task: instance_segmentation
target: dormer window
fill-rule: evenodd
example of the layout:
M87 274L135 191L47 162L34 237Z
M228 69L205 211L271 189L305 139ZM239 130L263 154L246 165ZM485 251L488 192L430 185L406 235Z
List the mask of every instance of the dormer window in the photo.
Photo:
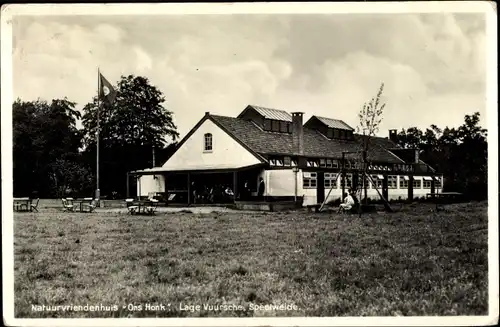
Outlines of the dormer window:
M268 119L264 119L264 123L263 128L266 132L267 131L282 133L292 133L292 127L290 122L278 120Z
M213 149L213 138L211 133L208 133L204 134L204 151L207 152L211 152Z

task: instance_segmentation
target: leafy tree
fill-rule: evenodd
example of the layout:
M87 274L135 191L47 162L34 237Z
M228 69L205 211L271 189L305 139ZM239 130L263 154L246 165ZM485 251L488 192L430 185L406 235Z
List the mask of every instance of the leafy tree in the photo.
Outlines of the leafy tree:
M75 161L71 161L64 159L55 159L55 161L50 164L50 175L54 188L55 195L58 197L62 197L68 195L73 195L77 197L80 197L84 195L92 194L92 186L93 177L89 169L86 168L81 162Z
M116 87L117 94L115 100L112 104L102 103L99 111L100 125L100 166L101 190L102 194L110 194L115 191L124 196L126 185L126 175L127 171L152 167L153 147L156 154L161 156L162 150L167 147L170 141L175 141L179 136L176 126L173 121L173 113L164 106L165 99L161 91L149 82L147 78L139 76L122 76ZM87 161L95 170L97 118L97 97L94 97L93 101L84 107L82 121L85 133L84 142Z
M416 147L421 149L421 159L444 174L445 179L444 190L464 192L469 198L486 198L487 194L487 131L479 126L480 114L477 112L471 115L466 115L463 124L457 128L446 127L441 129L433 125L424 132L415 127L409 128L398 133L398 143L403 147Z
M358 114L359 124L356 129L357 134L362 135L361 140L361 156L360 160L363 164L362 186L364 191L364 200L366 204L368 200L367 194L368 182L365 176L368 172L370 158L369 157L369 151L371 147L371 143L372 137L376 136L383 118L384 109L386 104L381 102L381 98L384 90L384 82L380 86L376 96L371 98L369 102L365 103Z
M50 104L42 100L24 102L19 99L13 103L13 152L14 174L14 194L27 196L35 191L41 196L54 196L58 193L55 188L55 182L53 178L54 168L62 169L61 164L55 165L55 161L61 161L69 165L77 162L80 158L79 149L82 144L82 133L76 127L76 122L80 117L79 111L74 110L76 104L66 99L53 99Z

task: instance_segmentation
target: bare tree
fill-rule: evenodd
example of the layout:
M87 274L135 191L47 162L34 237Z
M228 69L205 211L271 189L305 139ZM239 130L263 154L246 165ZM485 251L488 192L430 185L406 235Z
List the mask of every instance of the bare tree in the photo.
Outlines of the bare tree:
M359 124L356 128L356 133L362 135L360 144L361 148L361 158L363 174L362 179L365 205L367 202L367 186L368 182L366 176L368 172L369 162L370 162L369 153L371 146L372 137L376 135L383 118L382 117L384 110L386 104L381 101L384 88L384 83L381 83L377 95L368 102L364 102L362 109L358 112Z

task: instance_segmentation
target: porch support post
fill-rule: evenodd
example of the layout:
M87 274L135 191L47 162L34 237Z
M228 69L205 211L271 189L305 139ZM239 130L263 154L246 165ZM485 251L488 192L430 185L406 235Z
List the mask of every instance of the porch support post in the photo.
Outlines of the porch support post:
M342 155L340 176L341 180L342 193L341 196L341 202L345 201L344 200L345 188L346 183L345 178L345 154L343 151Z
M192 201L191 196L191 175L188 171L187 176L187 190L188 194L187 197L188 203L186 204L190 205Z
M412 202L414 197L414 193L413 186L414 177L411 173L411 175L409 175L408 188L408 201Z
M432 194L436 193L435 190L436 190L435 185L435 177L433 173L431 176L432 180L431 181L431 193L434 193Z
M388 201L389 201L388 186L388 175L386 174L383 175L382 189L382 193L384 198Z
M234 171L233 174L233 201L236 201L237 196L238 192L237 174L237 171Z
M126 174L126 198L129 198L130 193L129 189L129 185L130 175L128 171Z
M140 201L141 197L141 182L140 178L143 176L140 175L136 175L136 177L138 188L138 198Z

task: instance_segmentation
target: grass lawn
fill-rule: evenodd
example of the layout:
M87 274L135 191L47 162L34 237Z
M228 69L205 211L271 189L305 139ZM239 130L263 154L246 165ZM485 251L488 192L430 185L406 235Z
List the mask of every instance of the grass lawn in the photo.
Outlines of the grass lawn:
M435 213L430 205L408 206L393 214L377 213L362 216L296 212L278 213L212 213L208 214L164 213L151 217L112 213L70 214L47 208L39 213L15 213L15 222L15 316L19 318L59 317L272 316L377 316L400 315L484 315L488 314L487 219L487 202L448 206L447 211ZM88 305L117 306L115 311L35 311L32 305ZM295 306L294 310L254 310L254 304L282 304ZM204 305L240 305L244 310L205 310ZM166 310L145 310L145 303L166 305ZM200 310L186 310L188 305L201 305ZM136 312L123 307L129 304L136 305Z

